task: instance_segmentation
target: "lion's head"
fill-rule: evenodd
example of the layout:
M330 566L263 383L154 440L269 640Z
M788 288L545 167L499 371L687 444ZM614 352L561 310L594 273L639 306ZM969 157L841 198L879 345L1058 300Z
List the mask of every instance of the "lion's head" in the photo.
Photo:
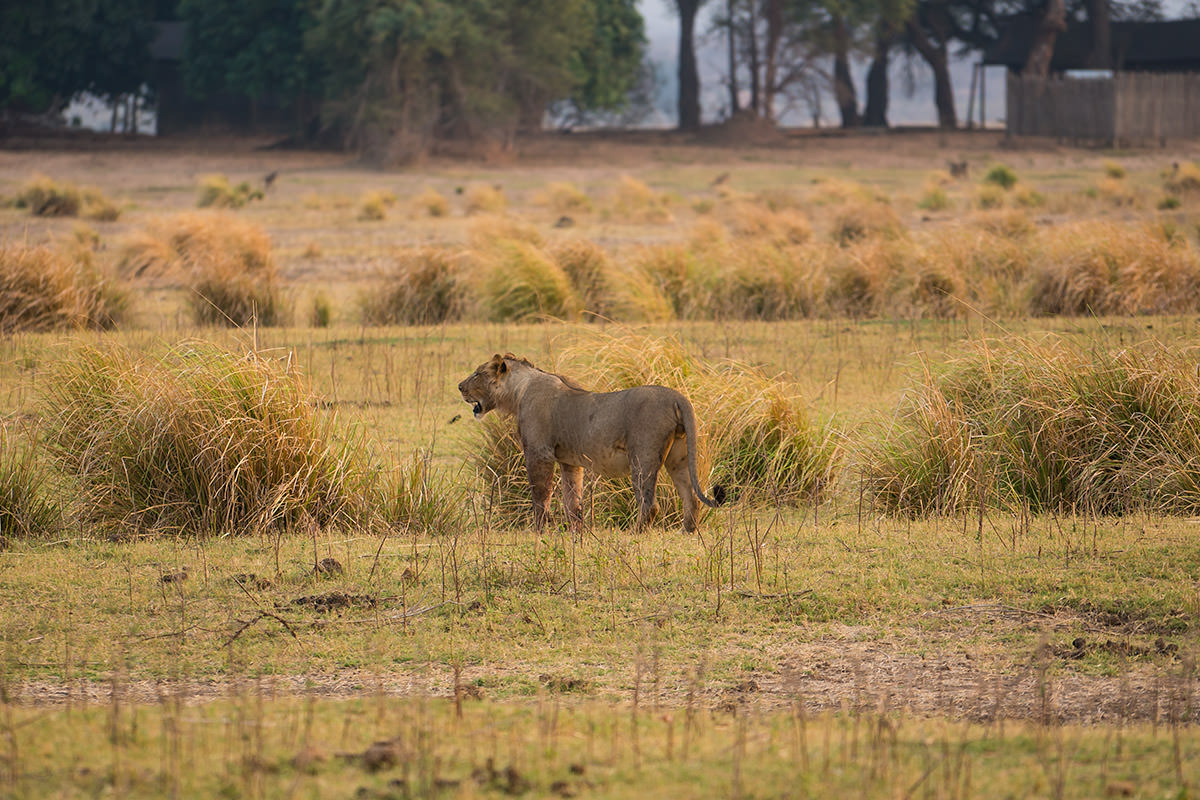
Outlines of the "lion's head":
M510 372L508 360L513 359L510 355L495 354L489 361L482 364L466 379L457 386L465 402L472 405L475 418L479 419L489 412L499 407L502 411L506 410L506 400L508 396L505 384Z

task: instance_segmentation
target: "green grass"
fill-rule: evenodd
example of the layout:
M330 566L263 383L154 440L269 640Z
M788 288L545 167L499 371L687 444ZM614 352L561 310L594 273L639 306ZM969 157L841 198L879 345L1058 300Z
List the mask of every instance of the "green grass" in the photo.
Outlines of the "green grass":
M635 798L651 790L669 796L708 797L775 796L783 786L804 796L896 797L915 792L934 797L1183 797L1194 784L1200 740L1194 728L1131 726L1115 734L1089 727L1012 724L1003 727L934 721L871 711L860 716L804 715L793 711L717 713L693 706L666 711L648 702L628 701L616 707L580 704L550 695L520 706L438 699L396 700L379 693L359 700L276 699L267 683L246 681L228 699L191 707L186 696L168 694L154 705L127 704L50 712L7 708L6 730L21 730L21 750L12 749L3 785L10 798L114 794L123 797L214 796L502 797L506 796Z

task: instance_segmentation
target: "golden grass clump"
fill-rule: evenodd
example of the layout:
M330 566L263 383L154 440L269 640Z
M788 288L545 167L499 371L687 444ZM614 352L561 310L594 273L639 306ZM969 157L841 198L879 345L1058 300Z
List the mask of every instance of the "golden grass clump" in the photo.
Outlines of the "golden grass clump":
M205 208L238 209L255 200L260 200L265 196L262 190L251 186L249 182L243 181L233 186L225 175L216 173L201 176L197 196L196 207Z
M638 247L630 256L629 263L633 270L645 275L670 304L674 317L682 319L706 318L711 316L713 297L708 279L711 265L702 261L691 249L681 244L665 244Z
M203 212L182 214L155 220L126 240L118 256L118 268L127 276L174 280L183 283L189 290L188 302L195 322L201 325L246 325L254 321L261 325L279 325L287 313L268 235L259 227L228 214Z
M1005 190L1002 186L991 183L985 183L978 188L976 192L975 201L976 206L980 209L986 210L1004 208L1006 201L1006 194Z
M1172 169L1168 171L1164 186L1167 192L1175 195L1191 192L1200 192L1200 164L1186 161L1174 165Z
M60 530L65 522L61 505L53 499L53 476L49 469L37 459L35 448L28 442L23 442L4 424L0 423L0 551L14 541L46 537Z
M503 214L507 207L507 199L501 186L478 182L467 186L464 194L466 214L491 214L496 215Z
M931 231L920 238L921 264L947 272L955 282L957 296L976 309L991 316L1018 317L1028 314L1027 299L1024 289L1032 258L1027 239L998 233L989 226L961 225ZM967 310L963 303L955 302L955 312L940 316L959 316Z
M426 186L420 193L413 198L413 205L427 216L435 218L442 218L450 216L450 205L446 197L432 187Z
M1116 207L1134 207L1138 205L1140 200L1137 191L1124 180L1110 177L1104 177L1098 181L1095 188L1098 196L1106 202Z
M479 283L477 295L487 317L493 321L535 321L549 318L567 320L577 318L581 309L580 298L563 268L540 248L526 241L502 239L493 243L490 249L479 254L483 276Z
M544 203L556 213L565 214L576 214L592 212L594 205L590 197L573 183L566 181L555 181L547 184L544 190Z
M1194 312L1200 308L1200 256L1186 240L1169 239L1152 226L1118 226L1102 221L1086 221L1056 227L1043 235L1032 269L1030 309L1034 315L1137 314Z
M507 216L484 215L471 219L467 231L468 243L473 249L486 251L493 247L496 242L507 240L525 242L539 248L545 246L544 238L534 225Z
M1047 202L1046 197L1041 193L1029 186L1023 185L1015 190L1012 194L1012 200L1017 206L1028 209L1044 207Z
M806 243L812 237L812 226L806 215L800 210L790 207L782 207L777 210L766 206L743 202L734 205L730 215L729 228L736 237L750 238L778 245L794 245Z
M1123 164L1111 159L1105 159L1102 163L1102 170L1105 177L1119 180L1125 178L1127 173Z
M31 247L23 244L0 245L0 336L14 333L76 329L80 328L109 329L124 321L129 311L129 294L117 281L94 266L88 257L72 258L62 251L44 246Z
M871 238L897 239L905 235L905 229L897 214L888 204L875 200L858 201L850 200L838 206L833 215L829 236L838 244L844 246Z
M624 322L657 322L673 319L673 311L670 303L650 278L638 269L616 263L602 247L586 239L573 239L555 245L551 251L552 257L564 270L579 296L582 310L596 318Z
M635 335L627 331L614 335L596 333L563 353L560 369L593 391L613 391L645 384L667 385L683 392L692 401L698 419L700 482L706 489L715 483L725 486L734 500L758 504L817 502L836 476L842 449L830 426L812 423L807 406L791 385L738 362L711 362L692 357L676 339ZM493 514L501 524L522 525L528 516L528 486L512 421L496 420L481 426L483 442L471 441L471 457L482 480L486 481ZM585 479L585 519L597 525L631 525L636 509L629 479L601 479L588 475ZM658 500L666 526L681 524L678 506L670 480L663 474L658 483Z
M1112 349L1060 341L1017 338L984 343L935 374L929 372L912 393L888 436L868 453L869 483L876 501L885 511L909 515L953 512L982 503L1009 509L1025 506L1037 511L1125 514L1137 511L1195 514L1200 506L1200 381L1189 353L1158 343Z
M456 321L463 317L469 301L469 288L463 273L461 255L445 248L423 247L403 250L395 259L391 268L381 276L378 286L362 296L360 300L360 311L364 323L370 325L416 325L439 324Z
M841 249L831 260L824 304L834 315L856 318L931 316L957 316L959 312L951 299L961 295L962 278L948 266L929 262L916 244L906 239L871 239Z
M975 213L970 218L970 222L977 227L997 236L1018 240L1027 240L1035 234L1037 229L1034 223L1023 209L994 209Z
M618 218L627 222L649 224L662 224L671 222L673 218L668 206L669 202L667 197L656 192L644 182L629 175L622 175L614 191L613 204L613 214Z
M387 210L394 206L398 200L396 194L389 190L371 190L364 193L360 199L358 208L357 217L360 221L379 221L386 218Z
M738 243L714 254L722 268L712 270L709 279L713 315L723 319L750 319L767 321L810 318L823 311L823 299L827 290L833 253L828 245L778 246L765 242L750 241Z
M929 211L938 211L947 209L950 205L950 201L943 184L935 183L927 183L917 204L918 208Z
M28 209L33 216L74 216L78 214L83 203L83 196L81 190L70 182L58 182L43 173L35 173L20 187L15 197L15 207Z
M314 523L321 526L352 521L360 513L367 472L358 461L359 442L335 436L333 417L318 417L317 404L292 366L253 354L235 354L204 343L191 341L158 358L138 356L118 347L82 348L57 363L42 388L44 440L57 464L79 481L78 512L102 534L121 537L152 534L258 534Z

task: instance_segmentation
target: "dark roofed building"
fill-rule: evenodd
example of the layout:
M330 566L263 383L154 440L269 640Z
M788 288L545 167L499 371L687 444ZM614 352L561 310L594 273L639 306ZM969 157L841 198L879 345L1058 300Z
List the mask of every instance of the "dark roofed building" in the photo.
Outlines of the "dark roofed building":
M1022 75L1040 19L1030 15L1017 15L1000 24L998 41L984 51L983 64L1007 67L1006 126L1009 134L1043 136L1110 143L1153 142L1200 136L1200 19L1156 22L1112 22L1110 28L1109 70L1095 70L1095 65L1106 60L1092 58L1093 37L1090 23L1071 22L1055 39L1049 79Z
M1152 22L1112 22L1110 32L1111 53L1109 62L1116 71L1183 72L1200 72L1200 19ZM1032 15L1011 16L999 25L999 39L984 51L984 65L1002 65L1014 72L1020 73L1028 58L1035 32L1040 20ZM1053 73L1087 69L1092 42L1092 27L1090 22L1072 22L1056 37L1051 67Z

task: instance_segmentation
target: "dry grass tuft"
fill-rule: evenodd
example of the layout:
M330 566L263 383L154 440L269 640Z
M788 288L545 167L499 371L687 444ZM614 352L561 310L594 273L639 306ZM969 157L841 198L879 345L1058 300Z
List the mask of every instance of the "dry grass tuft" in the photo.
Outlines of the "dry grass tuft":
M578 214L591 212L594 207L592 199L574 184L566 181L556 181L546 185L544 192L544 204L558 214Z
M504 213L508 205L506 197L501 187L483 183L473 183L467 187L464 194L466 214L487 214L498 215Z
M262 190L251 186L249 182L243 181L234 186L224 174L209 174L201 177L198 192L196 206L202 208L236 209L244 206L251 201L263 199L264 194Z
M359 202L357 217L360 221L379 221L386 218L387 211L397 203L397 195L389 190L372 190L363 194Z
M803 244L812 237L812 225L802 211L789 207L782 207L778 210L751 203L736 203L731 212L729 226L732 233L737 237L753 239L781 246Z
M129 308L129 294L123 287L92 265L90 257L72 258L62 251L49 248L15 244L0 246L0 334L8 335L20 331L47 331L83 328L109 329L125 320Z
M469 289L464 278L461 255L443 248L424 247L402 251L395 260L391 269L383 275L379 286L360 298L360 308L363 322L370 325L387 325L406 324L412 325L441 324L462 319L469 300Z
M1200 510L1200 382L1190 354L1156 343L1115 349L1050 341L1014 340L982 343L972 354L954 361L936 376L929 372L910 397L892 433L871 450L868 460L874 498L888 512L916 515L951 512L982 504L1045 511L1121 515L1141 510L1193 514Z
M628 222L650 224L664 224L672 221L668 198L664 195L657 193L641 180L624 174L619 180L613 197L613 213L617 218Z
M904 235L905 230L896 212L888 204L875 200L868 201L849 201L842 204L834 211L830 234L833 241L842 246L873 238L897 239Z
M83 202L82 192L77 186L68 182L59 183L48 176L40 173L36 173L19 188L14 204L18 208L27 208L33 216L74 216L78 214Z
M448 200L434 188L427 186L413 198L413 205L427 216L435 218L442 218L450 216L450 205Z
M63 510L53 499L53 476L49 469L37 460L35 448L28 443L19 441L16 435L4 424L0 424L0 551L16 540L46 537L60 530L64 524Z
M188 213L155 220L126 240L118 256L118 266L123 274L133 277L172 279L183 283L190 290L188 301L196 323L202 325L246 325L256 320L259 325L280 325L287 313L267 234L259 227L228 214L212 213Z
M1193 162L1182 162L1175 165L1168 173L1163 186L1168 193L1179 195L1184 193L1200 191L1200 164Z
M518 241L525 242L539 248L544 246L544 239L540 232L531 224L506 216L484 215L471 220L468 227L468 242L471 248L482 251L488 251L499 241Z
M481 256L482 279L477 292L483 306L491 321L535 321L550 318L565 320L577 318L581 309L580 298L563 268L540 248L528 242L502 238Z
M1044 234L1032 271L1031 312L1038 315L1131 314L1194 312L1200 308L1200 258L1187 241L1172 241L1152 227L1124 227L1101 221L1089 221L1060 226Z
M562 267L579 296L582 310L597 318L623 322L661 322L674 318L671 304L649 277L635 267L617 265L603 248L586 239L572 239L556 245L551 252L553 259Z
M292 368L254 354L239 355L202 343L187 343L157 359L140 357L120 348L81 348L58 362L42 389L46 443L58 464L80 481L79 512L101 532L111 536L158 534L253 534L292 528L310 520L321 526L346 522L359 516L365 472L356 460L357 441L337 443L331 418L318 418L315 402Z

